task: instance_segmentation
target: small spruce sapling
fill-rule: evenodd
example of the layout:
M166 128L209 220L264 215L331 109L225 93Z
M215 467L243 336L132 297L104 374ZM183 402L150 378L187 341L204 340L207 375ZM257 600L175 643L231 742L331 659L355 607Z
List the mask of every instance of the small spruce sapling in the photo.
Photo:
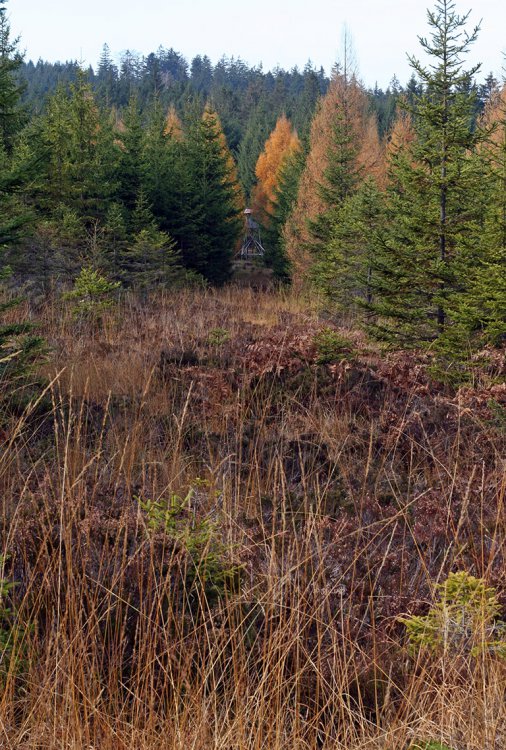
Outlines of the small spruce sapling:
M438 586L439 599L431 608L426 616L410 616L399 619L405 625L411 650L415 652L425 648L437 654L465 654L473 656L486 652L506 659L506 623L499 619L500 608L495 590L486 586L485 581L468 574L465 570L457 573L451 573L446 581Z
M64 299L73 302L73 313L76 318L95 324L100 323L102 314L113 305L113 293L120 287L120 282L110 282L96 270L88 266L83 268L74 283L74 289L64 294Z

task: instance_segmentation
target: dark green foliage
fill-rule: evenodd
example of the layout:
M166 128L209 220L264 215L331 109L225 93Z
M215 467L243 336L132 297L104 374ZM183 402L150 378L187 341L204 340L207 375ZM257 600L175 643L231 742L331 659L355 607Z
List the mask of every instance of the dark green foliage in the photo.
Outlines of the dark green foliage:
M319 75L313 68L309 61L304 68L303 75L302 89L296 105L292 114L291 121L300 138L303 142L308 139L312 119L321 96L325 91L326 87L322 87L321 74Z
M142 184L152 206L153 214L162 221L165 213L165 203L167 192L174 189L172 169L171 138L169 134L165 133L166 121L165 113L157 96L153 101L149 111L146 127L143 133L141 169L140 173Z
M355 193L348 196L337 213L330 228L328 241L320 253L319 260L315 263L312 274L317 287L323 291L332 307L344 312L357 314L357 305L361 306L371 304L373 300L372 292L374 284L373 269L377 262L376 255L377 248L385 230L384 195L373 179L368 179L359 187Z
M145 293L160 287L168 286L180 276L179 260L175 242L170 236L158 229L149 204L143 190L141 189L131 218L132 232L130 241L123 247L121 255L121 277L125 283Z
M122 254L123 279L135 288L144 292L167 286L175 282L180 275L179 259L175 243L169 236L152 226L140 230L133 236L132 240Z
M16 584L3 577L6 560L5 555L0 555L0 569L2 577L0 579L0 689L3 688L7 677L17 676L26 664L26 641L27 629L19 624L16 611L8 603L9 595Z
M387 341L416 346L434 341L445 330L452 298L459 290L475 251L474 239L481 212L480 196L483 173L474 164L470 154L485 135L479 127L472 127L475 105L475 94L467 85L478 68L464 71L462 59L477 36L476 28L469 37L464 29L468 18L458 16L449 0L437 0L435 11L428 14L431 36L429 40L421 39L422 48L432 61L428 68L411 57L411 64L421 83L422 93L414 96L414 103L408 109L412 117L415 138L410 148L403 147L391 154L386 216L387 231L379 238L371 269L372 301L369 309L377 316L368 328L374 335Z
M38 176L30 183L28 192L34 205L46 214L63 205L76 211L85 224L104 217L109 202L117 187L115 175L118 149L114 142L113 126L108 117L100 111L95 101L93 93L84 73L80 73L68 91L61 86L48 102L46 111L40 122L27 133L25 140L26 159L33 159L38 164Z
M211 283L222 283L229 278L231 270L231 261L241 228L233 180L224 147L218 119L213 110L207 109L203 116L192 123L183 152L189 182L183 187L188 188L188 202L184 210L189 219L188 224L190 231L187 245L182 245L182 255L185 266L202 275Z
M314 342L317 353L316 362L321 365L332 364L350 358L353 354L353 346L351 342L332 328L327 328L320 331L315 335Z
M396 77L394 77L385 92L376 85L374 89L369 91L370 107L376 116L378 127L378 132L381 138L386 138L391 131L394 123L399 100L403 93L409 98L410 86L412 85L413 77L408 83L404 91Z
M20 166L15 165L9 153L13 138L21 123L18 113L19 87L15 84L14 75L19 65L19 57L16 51L16 43L9 40L9 28L6 18L5 2L0 2L0 127L2 138L0 145L0 285L10 277L11 270L5 261L6 252L19 243L27 232L31 216L18 196L27 176ZM32 326L26 322L15 322L10 319L0 323L0 411L5 414L8 408L23 408L30 393L30 386L33 380L31 370L43 350L41 338L33 335ZM4 318L19 302L4 290L4 299L0 301L0 318Z
M22 65L23 59L17 48L18 40L12 40L10 36L10 26L8 21L6 8L7 0L0 0L0 145L7 153L11 153L14 139L25 119L25 114L20 106L20 100L24 87L19 81L18 72Z
M103 216L103 210L115 187L112 171L114 167L113 144L113 134L108 122L102 118L91 89L83 74L78 77L78 82L70 87L69 118L70 133L68 158L68 183L69 195L67 200L85 221Z
M142 184L143 150L144 135L137 96L132 94L123 121L122 132L120 133L121 145L118 169L119 181L118 197L128 210L133 210Z
M118 70L112 59L108 45L104 44L101 56L98 65L96 79L97 83L96 88L99 99L107 109L117 100L118 86Z
M12 311L19 303L19 299L11 295L7 289L3 288L3 294L0 300L0 412L6 413L8 409L23 409L32 392L30 387L37 381L33 375L33 368L42 355L44 348L42 339L34 334L32 325L27 322L12 322ZM13 197L9 190L12 186L9 176L4 174L2 188L0 195L0 236L2 240L0 247L0 288L4 286L11 273L11 269L3 262L7 247L20 242L26 227L29 217L19 210L12 213ZM8 315L8 320L3 322Z
M33 395L33 387L39 384L34 372L34 367L40 360L44 352L44 343L42 338L34 334L32 325L24 322L18 323L2 323L2 317L9 311L17 305L17 299L5 302L0 302L0 410L4 416L9 412L23 410Z
M110 272L114 278L118 278L120 270L120 260L127 241L127 229L125 217L126 212L121 203L113 202L109 207L105 220L104 233L104 247L102 251L102 260L105 266Z
M487 141L475 156L477 167L483 173L481 199L483 219L477 228L475 239L477 251L473 254L472 262L467 265L459 294L454 296L449 305L450 323L440 343L439 350L460 360L463 354L489 345L498 346L506 342L506 96L504 91L496 94L490 102L494 122Z

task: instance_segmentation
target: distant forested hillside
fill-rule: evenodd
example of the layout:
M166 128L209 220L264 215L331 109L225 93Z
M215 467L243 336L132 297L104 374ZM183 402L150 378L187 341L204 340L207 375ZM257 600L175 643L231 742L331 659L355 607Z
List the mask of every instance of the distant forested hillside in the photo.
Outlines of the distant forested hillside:
M166 109L172 105L183 120L199 104L202 110L209 100L219 115L230 148L239 161L241 176L247 183L251 178L246 176L252 160L254 166L259 153L280 114L286 114L300 134L307 134L318 98L327 91L329 80L322 68L317 69L309 61L302 71L297 69L286 71L280 68L266 72L260 67L249 67L242 59L222 58L215 66L206 55L198 55L190 63L176 50L161 48L155 53L142 57L128 51L122 54L118 66L113 59L106 44L95 70L90 66L85 72L100 104L120 111L127 107L132 94L136 95L141 111L146 110L155 95ZM24 100L33 112L40 112L48 95L54 92L58 84L68 84L76 81L80 67L77 62L53 63L41 61L24 63L20 73L26 84Z
M327 92L330 79L322 67L316 67L309 60L302 71L296 67L288 71L280 68L265 72L261 66L250 66L240 58L222 57L214 66L208 55L198 55L189 61L178 51L161 47L155 52L142 56L127 50L120 56L118 65L114 60L109 48L105 43L98 65L86 69L87 78L100 103L120 111L127 107L132 94L136 95L141 111L147 109L155 95L166 109L172 105L182 120L197 104L203 109L209 100L220 118L228 144L238 163L239 177L247 194L255 182L255 166L258 157L279 116L285 114L302 139L307 137L318 99ZM51 62L40 60L24 61L20 70L20 76L25 85L23 100L33 114L41 112L48 96L53 93L59 84L67 85L76 81L81 67L77 61ZM386 90L376 86L367 90L371 109L377 116L380 137L385 136L392 127L399 97L417 95L419 88L415 75L404 85L394 76ZM476 84L479 110L497 84L491 73L481 85Z

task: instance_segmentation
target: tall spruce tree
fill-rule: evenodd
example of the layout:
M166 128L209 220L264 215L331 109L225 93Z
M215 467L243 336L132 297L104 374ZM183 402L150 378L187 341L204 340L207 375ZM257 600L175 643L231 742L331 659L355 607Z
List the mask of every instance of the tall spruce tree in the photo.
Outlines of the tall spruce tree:
M192 225L192 235L189 246L183 246L182 251L185 266L201 274L208 280L214 283L223 283L229 278L231 271L231 261L240 231L239 209L237 203L237 187L231 167L230 154L224 147L224 135L217 115L211 107L206 107L204 114L191 124L185 146L185 160L192 190L191 199L188 208Z
M128 106L125 112L119 135L121 143L121 153L119 161L119 186L118 197L130 212L134 209L142 182L142 167L144 136L139 104L137 95L133 94L130 98Z
M366 176L381 177L382 157L375 116L370 112L366 93L354 76L336 70L327 94L322 100L312 125L308 154L300 180L296 207L285 229L286 251L291 263L293 283L304 286L310 280L312 267L328 244L333 226L342 204L349 194L353 193Z
M16 41L11 42L9 25L7 20L5 2L0 2L0 285L9 278L11 271L5 260L6 255L24 236L30 217L17 197L26 175L14 164L11 154L13 143L23 119L20 113L20 103L21 89L17 82L17 72L21 61ZM16 305L16 300L0 298L0 421L8 409L23 406L31 381L29 374L42 349L42 340L32 334L32 326L25 322L1 322L1 316Z
M479 66L464 69L464 59L478 35L479 27L466 31L469 14L458 16L452 0L437 0L434 11L428 11L428 22L431 32L428 38L420 37L420 43L431 64L424 66L415 56L408 59L422 86L422 93L413 93L413 105L405 104L411 114L414 139L390 151L386 217L389 230L379 239L371 270L373 301L369 309L376 316L369 329L377 337L402 344L416 346L433 341L443 332L448 322L448 307L453 296L459 293L470 265L475 261L475 233L481 210L480 194L482 173L473 167L472 152L484 137L483 129L473 126L476 94L470 83Z
M95 100L94 94L85 74L80 71L76 83L71 86L69 106L70 133L69 148L69 159L70 193L71 205L86 222L105 216L107 204L116 186L113 174L115 165L112 125L103 117Z
M8 0L0 0L0 144L10 155L13 145L13 141L21 126L25 120L26 114L19 104L24 88L24 84L20 83L19 72L24 60L18 49L18 39L12 40L6 6Z
M97 74L97 91L100 102L107 108L110 108L117 99L118 75L118 71L117 67L114 63L108 45L104 44L98 65Z
M478 225L475 239L476 251L474 262L468 266L458 294L449 301L449 314L451 322L441 339L440 349L458 360L487 344L498 345L506 341L506 84L501 90L493 92L484 113L483 124L489 135L474 157L481 167L483 176L481 194L475 198L483 204L483 221Z
M336 216L346 199L353 191L359 182L362 169L357 160L359 149L353 119L356 114L356 97L360 94L358 84L354 79L349 81L346 74L338 74L335 79L335 87L339 91L332 126L332 133L327 156L327 165L318 188L324 208L316 217L308 222L311 238L310 242L311 250L318 256L325 248L330 239L332 224L336 221Z
M144 132L141 168L141 175L142 183L151 204L154 216L159 220L163 217L166 192L170 187L169 141L171 137L167 130L166 114L157 95L151 105L148 115L147 125Z
M369 178L362 183L355 192L350 194L342 203L334 218L330 231L329 238L312 270L312 275L316 286L325 294L333 309L343 312L356 314L363 304L370 305L373 300L373 267L378 240L383 234L385 227L384 195L373 178Z
M265 243L266 247L265 260L266 264L272 268L276 277L284 281L288 281L290 277L290 263L286 252L285 237L285 227L290 220L296 204L300 180L307 154L303 149L299 148L292 151L287 157L281 167L270 214L269 226L265 232Z
M131 219L133 233L131 242L123 246L121 256L121 276L125 283L140 291L144 295L160 286L167 286L174 282L179 275L180 269L176 244L170 236L162 232L158 228L149 203L141 187Z

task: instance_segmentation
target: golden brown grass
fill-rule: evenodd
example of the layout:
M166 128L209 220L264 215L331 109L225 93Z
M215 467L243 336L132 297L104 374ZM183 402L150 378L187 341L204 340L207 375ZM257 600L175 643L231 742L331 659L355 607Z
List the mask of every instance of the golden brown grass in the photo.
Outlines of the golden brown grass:
M55 303L36 316L52 349L45 370L48 386L37 405L4 420L0 474L3 552L9 555L3 576L18 583L11 596L23 634L23 663L8 670L0 703L0 747L21 750L263 749L403 750L416 740L438 740L457 750L500 750L506 746L505 664L493 656L458 653L409 655L398 613L425 610L436 585L451 569L466 568L504 590L504 436L483 407L471 407L477 392L463 398L432 389L399 358L383 364L357 334L347 331L361 350L356 359L318 368L314 363L313 336L322 326L316 311L297 298L230 288L217 292L183 291L145 306L128 298L95 329L80 325ZM226 566L242 565L242 582L215 598L204 593L205 581L190 583L191 553L173 534L150 530L139 501L186 495L191 487L195 493L182 513L189 527L213 530L198 549L202 559L218 548ZM226 329L230 335L226 342L215 344L214 329Z

